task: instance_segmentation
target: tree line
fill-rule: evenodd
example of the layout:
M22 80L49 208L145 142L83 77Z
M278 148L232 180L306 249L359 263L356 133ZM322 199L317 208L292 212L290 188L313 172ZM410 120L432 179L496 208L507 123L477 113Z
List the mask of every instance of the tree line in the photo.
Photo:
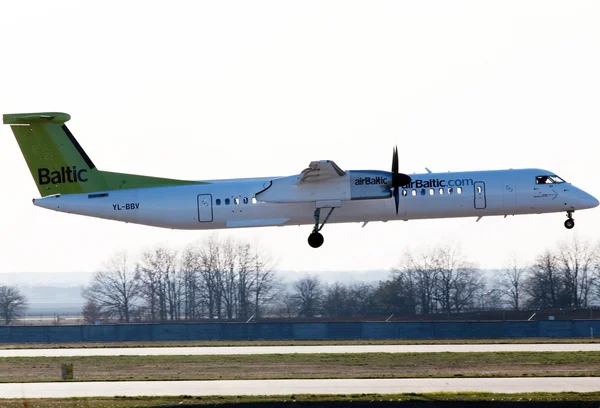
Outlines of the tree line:
M216 320L222 321L258 319L265 317L294 318L328 317L332 318L401 315L455 314L468 311L509 309L513 310L547 308L584 308L600 303L600 245L574 239L540 253L531 264L522 266L514 259L508 261L506 267L490 276L468 260L457 245L447 244L404 253L397 268L392 269L389 277L376 283L358 282L325 284L317 275L300 277L291 283L284 284L267 252L248 243L229 239L223 240L214 237L198 245L190 245L179 252L163 247L157 247L143 252L133 263L126 253L117 254L98 271L83 292L86 303L82 312L86 321L149 322Z
M94 276L83 292L85 303L82 314L86 322L150 322L216 320L223 321L259 319L265 317L292 318L329 318L446 314L456 314L467 311L584 308L600 305L600 244L575 238L539 253L530 264L522 265L514 259L509 260L504 268L487 274L475 265L453 244L434 246L404 253L397 267L392 269L388 278L375 283L363 282L325 284L317 275L300 277L288 284L283 283L268 252L247 242L213 237L200 244L190 245L179 251L160 246L144 251L134 259L124 252L113 255ZM0 284L0 323L9 324L23 315L27 308L27 300L17 287Z
M274 269L274 265L266 251L250 244L230 239L222 240L212 237L200 245L189 245L180 252L161 246L144 251L138 259L133 262L125 252L114 255L93 277L91 283L82 291L86 302L82 311L86 322L105 321L131 322L136 321L164 322L168 321L210 319L225 320L259 318L274 299L280 283Z
M450 244L431 247L416 251L406 251L402 257L398 267L392 270L389 278L373 284L361 283L345 284L338 282L331 285L322 285L317 277L305 277L294 282L291 291L283 294L279 307L279 316L310 316L347 317L354 316L455 314L472 311L583 308L600 305L600 244L574 239L560 243L553 249L547 249L538 255L530 265L520 265L513 257L503 269L486 274L465 257L458 246Z

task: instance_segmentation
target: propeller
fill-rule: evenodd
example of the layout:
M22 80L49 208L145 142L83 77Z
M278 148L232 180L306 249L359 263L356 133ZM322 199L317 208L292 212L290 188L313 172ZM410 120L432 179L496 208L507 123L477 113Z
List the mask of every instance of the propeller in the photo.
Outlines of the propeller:
M393 150L392 169L391 168L392 176L392 182L393 194L395 202L396 214L398 215L399 211L399 207L400 191L399 187L409 184L412 180L410 176L398 172L399 163L398 156L398 150L396 145Z

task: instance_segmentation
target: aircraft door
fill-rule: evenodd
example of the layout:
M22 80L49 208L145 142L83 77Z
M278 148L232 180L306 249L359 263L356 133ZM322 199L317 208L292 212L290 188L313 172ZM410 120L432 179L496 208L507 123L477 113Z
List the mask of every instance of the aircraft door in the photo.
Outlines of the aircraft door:
M478 181L474 183L474 207L477 209L485 209L486 207L486 202L485 183L481 181Z
M198 222L212 222L213 220L212 198L212 194L201 194L197 196L198 208Z

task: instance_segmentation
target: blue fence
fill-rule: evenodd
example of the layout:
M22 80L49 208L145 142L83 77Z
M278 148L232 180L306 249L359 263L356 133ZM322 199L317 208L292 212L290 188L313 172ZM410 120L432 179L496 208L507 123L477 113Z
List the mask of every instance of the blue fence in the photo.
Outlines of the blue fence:
M294 340L343 339L445 339L546 337L551 338L600 336L600 320L572 320L570 321L530 321L466 322L366 322L266 323L147 324L96 325L74 326L0 326L0 342L97 342L120 341L146 341L223 340Z

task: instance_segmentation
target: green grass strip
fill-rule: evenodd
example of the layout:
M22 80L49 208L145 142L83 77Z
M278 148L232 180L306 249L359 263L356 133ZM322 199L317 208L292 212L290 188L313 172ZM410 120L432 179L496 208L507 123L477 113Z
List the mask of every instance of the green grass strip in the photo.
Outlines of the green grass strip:
M60 380L62 363L72 363L74 367L74 381L172 380L224 380L331 378L412 378L487 377L600 376L600 352L539 352L411 353L307 354L196 356L100 356L78 357L13 357L0 359L0 382L39 382Z
M396 406L408 406L398 404L413 402L418 404L410 406L427 407L439 406L439 402L478 402L487 403L494 402L502 406L516 407L525 406L532 402L545 402L544 407L550 407L560 404L560 408L566 408L565 402L573 402L572 407L596 407L600 398L600 393L532 393L510 394L476 393L442 393L420 394L366 394L344 395L295 395L272 397L251 396L203 397L180 396L176 397L131 397L109 398L91 398L7 400L0 399L0 408L16 407L35 408L71 408L75 407L96 408L106 408L121 407L126 408L199 406L238 407L242 408L270 406L275 407L287 406L298 407L309 407L350 406L356 408L367 407Z

